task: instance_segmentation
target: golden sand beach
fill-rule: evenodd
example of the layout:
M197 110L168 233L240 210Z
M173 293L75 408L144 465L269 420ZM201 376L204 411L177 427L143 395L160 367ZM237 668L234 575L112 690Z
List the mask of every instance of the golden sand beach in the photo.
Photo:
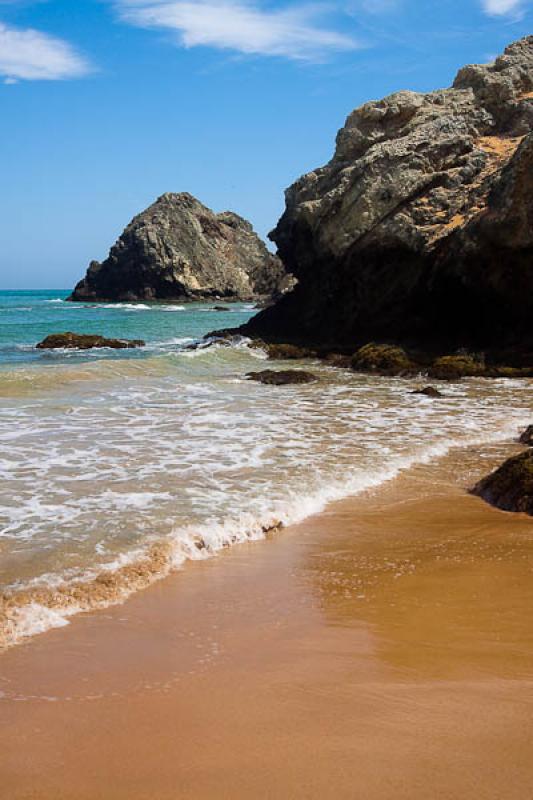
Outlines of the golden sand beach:
M69 625L0 654L0 797L12 800L143 800L275 798L394 800L531 800L533 789L533 525L529 517L498 512L465 492L465 488L516 447L496 446L454 452L431 466L419 466L373 492L328 506L327 511L264 541L230 549L215 559L190 565L118 607L77 617Z

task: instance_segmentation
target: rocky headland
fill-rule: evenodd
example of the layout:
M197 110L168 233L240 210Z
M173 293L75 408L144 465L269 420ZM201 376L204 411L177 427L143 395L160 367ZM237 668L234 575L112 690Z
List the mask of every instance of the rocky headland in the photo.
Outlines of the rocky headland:
M217 299L249 301L263 301L280 296L293 285L293 280L287 275L280 259L271 253L254 231L250 223L231 211L216 214L188 193L166 193L151 206L133 219L111 249L108 258L102 262L92 261L86 275L77 285L69 299L76 301L111 301L162 300L167 302Z
M454 359L438 362L431 376L454 377L495 373L493 364L533 367L533 35L511 44L492 64L466 66L459 71L452 87L424 94L402 90L381 100L369 102L352 112L338 135L335 155L327 165L301 177L286 193L286 210L270 237L277 245L286 270L299 280L294 291L257 315L239 332L268 341L290 343L349 354L372 342L403 347L385 354L385 373L410 372L413 361L429 367L440 355ZM376 354L362 352L354 361L364 368Z

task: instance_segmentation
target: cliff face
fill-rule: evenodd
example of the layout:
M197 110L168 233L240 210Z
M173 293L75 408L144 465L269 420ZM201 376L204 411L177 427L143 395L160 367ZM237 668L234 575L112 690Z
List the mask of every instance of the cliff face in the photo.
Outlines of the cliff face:
M269 252L247 221L230 211L216 215L188 193L162 195L151 207L132 220L110 251L108 258L102 263L92 261L85 278L79 282L70 298L74 300L152 300L183 301L223 297L227 299L244 300L277 296L291 285L280 260Z
M286 210L271 236L287 269L300 281L293 293L252 320L245 332L265 337L350 348L373 339L436 349L463 346L498 348L533 345L533 42L531 36L510 45L492 65L463 67L451 88L424 94L402 91L376 102L369 102L353 112L338 135L335 155L329 164L300 178L286 193Z

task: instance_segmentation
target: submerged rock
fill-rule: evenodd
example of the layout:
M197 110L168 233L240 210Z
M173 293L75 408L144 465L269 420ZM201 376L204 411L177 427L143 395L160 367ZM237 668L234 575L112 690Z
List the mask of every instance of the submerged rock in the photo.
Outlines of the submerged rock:
M472 493L482 498L489 503L505 511L523 512L533 516L533 450L529 450L521 454L509 459L493 473L483 479L472 489Z
M57 349L61 348L72 349L83 349L102 348L125 349L143 347L146 343L142 340L131 340L108 338L99 335L87 334L80 334L69 332L51 334L35 346L39 349Z
M434 398L441 398L445 396L436 388L432 386L428 386L423 388L419 389L413 391L412 394L417 395L423 395L427 397Z
M370 343L360 348L354 355L352 359L352 368L356 371L376 373L382 375L394 376L408 373L413 367L405 351L401 348L396 346L383 344Z
M312 373L300 370L282 370L278 371L272 370L263 370L265 371L253 372L248 373L246 377L251 380L257 381L267 385L271 385L278 386L294 384L309 384L318 380L316 376Z
M369 102L352 112L337 137L336 153L328 164L301 177L286 193L286 210L271 236L287 269L298 278L296 288L273 307L258 314L243 328L246 335L295 341L345 350L373 340L401 343L428 352L452 352L461 347L484 350L531 350L533 343L533 133L533 35L510 45L492 64L463 67L451 88L429 92L399 91L381 100Z
M78 301L95 300L129 301L134 300L159 300L183 302L189 300L214 299L250 300L279 296L293 285L293 279L287 276L279 258L271 254L248 222L233 212L216 214L187 193L163 195L151 206L132 220L110 251L108 258L103 263L92 261L85 277L79 282L69 299Z
M531 447L533 447L533 425L530 425L521 435L519 438L519 442Z

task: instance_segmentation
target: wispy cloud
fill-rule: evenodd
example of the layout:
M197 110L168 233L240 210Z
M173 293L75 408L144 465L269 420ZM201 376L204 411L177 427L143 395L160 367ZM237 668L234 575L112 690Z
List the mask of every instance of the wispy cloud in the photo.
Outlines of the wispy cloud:
M264 9L252 0L199 0L193 1L159 0L115 0L122 20L137 26L177 32L179 44L185 47L206 46L253 55L278 56L299 60L319 60L331 52L352 50L359 46L357 41L349 35L324 27L320 24L329 8L320 4L294 6L283 9Z
M0 76L4 77L6 83L14 83L20 80L59 80L83 76L92 71L89 63L66 41L36 30L11 27L0 22Z
M482 5L486 13L492 16L503 16L511 14L519 14L522 10L523 5L522 0L482 0Z

